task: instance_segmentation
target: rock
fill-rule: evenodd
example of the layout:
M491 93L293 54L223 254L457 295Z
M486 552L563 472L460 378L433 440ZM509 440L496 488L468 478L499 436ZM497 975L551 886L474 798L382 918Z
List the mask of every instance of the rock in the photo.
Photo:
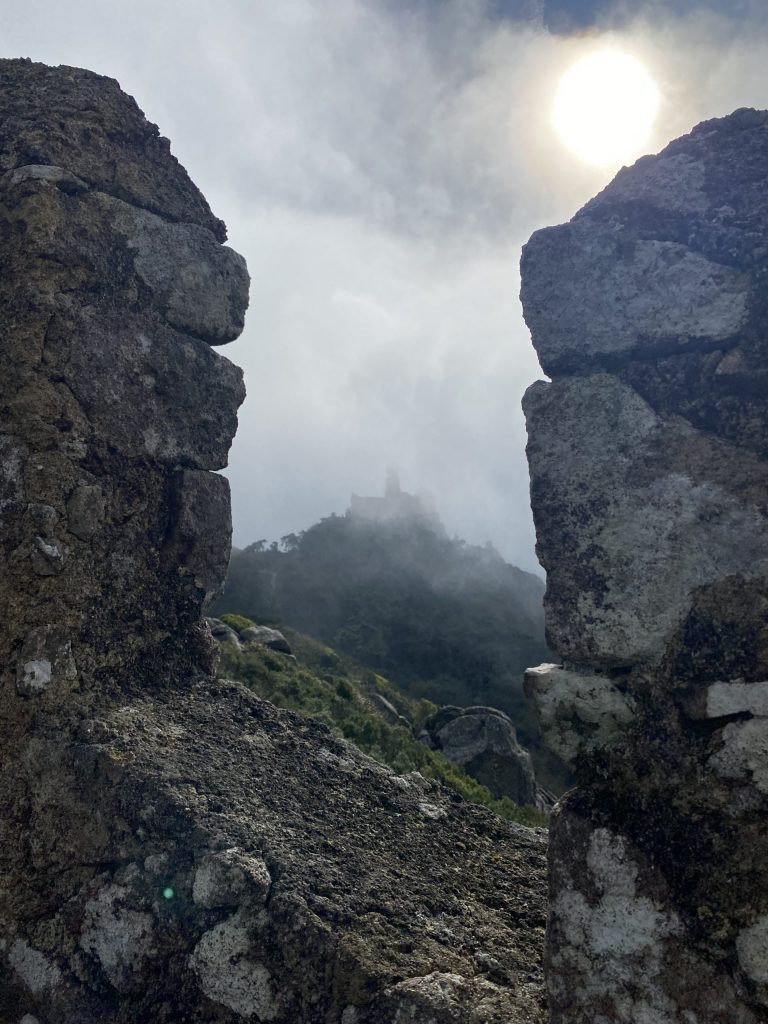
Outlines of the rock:
M98 531L104 516L104 499L100 486L93 484L81 484L74 490L67 503L67 519L70 532L76 535L80 540L87 541Z
M236 906L249 897L259 903L265 902L271 888L271 876L265 862L242 852L235 847L218 853L207 855L203 858L194 875L192 897L195 904L209 909L224 906Z
M59 686L73 683L77 677L77 670L72 654L72 643L67 631L52 625L42 625L34 628L26 636L17 662L16 677L16 690L23 697L34 697L40 695L51 685Z
M540 296L556 289L561 302L569 308L568 321L558 316L557 308L533 300L526 303L527 316L545 371L561 372L587 366L601 367L614 358L647 357L646 351L673 352L695 338L702 348L731 347L747 325L752 281L748 273L714 260L678 242L647 237L627 229L627 224L591 216L588 208L570 224L538 233L525 252L525 295ZM567 266L569 273L556 278L552 276L554 266ZM644 290L638 291L637 280L645 280ZM628 195L617 201L632 201Z
M45 955L29 946L27 942L22 939L16 939L10 945L8 953L8 963L30 991L35 995L39 995L47 991L56 989L61 984L61 973L55 963L50 962Z
M145 910L132 909L131 891L126 887L108 882L101 885L84 904L84 918L79 941L80 948L91 955L98 963L103 973L117 992L127 992L136 987L138 979L145 968L147 959L156 957L155 936L155 923L152 915Z
M23 666L34 660L22 648L34 631L49 624L68 638L81 689L99 689L127 664L156 678L187 651L190 667L211 659L199 627L199 607L219 586L229 543L226 482L203 471L224 466L243 392L241 372L202 341L174 329L163 306L137 273L128 228L130 210L143 217L147 203L168 220L207 232L211 272L216 274L219 225L184 172L130 99L108 80L72 69L49 69L22 60L0 63L3 105L0 145L0 219L4 273L0 289L10 328L5 332L6 374L0 393L4 424L2 484L3 579L0 600L4 629L0 641L0 663L17 669L22 692L41 683L48 670L25 682ZM64 135L51 121L53 109L84 137L67 165L63 158ZM242 313L247 305L247 280L242 274L225 286L227 302ZM69 671L54 671L44 693L54 702L72 688ZM144 190L156 181L161 196L171 188L176 198L167 206ZM53 160L54 172L28 171ZM119 164L128 149L134 169ZM88 185L71 188L71 174ZM19 106L26 91L30 107Z
M595 672L576 673L559 666L546 664L526 671L525 692L536 709L542 734L547 744L569 767L574 768L580 755L608 746L620 739L626 726L634 719L636 711L634 699L622 690L620 682Z
M466 708L446 706L425 720L420 738L434 749L440 750L444 756L487 787L495 798L507 796L520 805L538 806L536 782L530 754L519 744L514 726L508 716L497 709L479 706Z
M0 60L0 312L5 359L0 385L0 702L0 1019L3 1024L137 1024L203 1024L266 1020L281 1024L423 1022L446 1012L467 1021L544 1022L541 968L545 906L545 834L503 821L423 779L400 777L336 739L325 726L279 710L241 685L215 679L212 634L232 638L222 623L201 618L226 569L230 530L227 481L210 471L225 464L243 392L241 372L209 347L237 333L248 301L243 261L221 246L225 231L156 131L113 81L75 69ZM259 642L286 643L274 630L256 630ZM745 937L745 963L758 942Z
M658 412L681 415L698 428L766 455L767 374L761 341L764 316L763 287L766 259L764 240L768 217L763 200L767 112L744 109L724 118L705 122L654 157L646 157L624 170L568 224L536 233L524 250L522 292L526 316L545 371L554 376L590 369L609 369L639 392ZM658 258L646 259L649 248Z
M722 744L709 759L708 764L721 778L741 781L756 789L763 795L768 796L768 718L762 716L728 724L717 738Z
M715 682L696 691L686 705L686 713L695 719L710 719L723 718L747 713L753 716L768 717L768 681L746 683L742 680L737 679L724 682Z
M520 986L521 1010L510 1017L502 991L492 982L482 977L470 980L457 975L435 971L423 977L401 981L385 993L385 1014L378 1018L382 1024L408 1024L413 1021L438 1021L442 1024L519 1024L536 1017L537 1009L535 995L531 998L529 1009L525 1009L526 984ZM347 1018L353 1023L355 1018Z
M239 634L240 640L245 643L255 644L267 647L278 652L290 655L292 651L288 642L280 631L264 626L255 625L241 630Z
M408 718L401 714L397 709L388 699L371 687L370 687L366 695L376 709L390 724L403 726L407 729L411 730L411 723Z
M113 1020L126 1024L144 1015L171 1024L183 1013L202 1022L229 1012L233 1022L269 1012L282 1024L351 1018L363 1024L391 1024L399 1012L425 1024L446 1004L458 1021L545 1022L539 969L546 911L546 834L501 820L425 779L407 782L330 734L326 727L260 701L240 684L201 678L101 705L101 727L72 734L57 713L47 715L36 734L35 753L19 765L30 797L27 842L34 851L41 890L29 879L13 893L20 936L40 954L39 976L47 980L52 966L61 978L35 995L0 952L0 981L10 1014L35 1011L51 1024ZM434 972L451 977L447 994L421 980ZM477 949L489 951L496 963L476 966Z
M398 723L402 717L395 706L386 698L381 694L374 691L370 696L372 701L378 710L382 712L391 724Z
M650 863L628 838L564 808L559 812L550 855L551 874L558 884L550 907L548 953L548 989L552 1019L572 1021L652 1021L656 1024L677 1024L683 1005L688 1020L715 1020L723 1024L755 1024L765 1018L743 1004L738 988L725 966L716 967L688 944L685 924L674 908L662 869Z
M633 389L608 373L566 378L531 386L523 401L528 425L532 499L537 510L538 554L549 576L545 602L547 636L551 647L564 658L585 665L609 668L655 663L669 656L679 641L678 634L692 609L691 594L730 576L745 581L764 579L768 573L768 512L762 499L768 488L768 464L751 453L697 431L683 421L661 417ZM734 543L734 537L748 537L751 544Z
M250 932L254 924L247 914L240 911L203 934L189 959L189 965L198 977L202 991L212 1003L232 1010L237 1018L271 1022L283 1014L284 1000L278 993L278 984L263 964L248 956L252 946Z
M741 1024L768 1020L768 974L763 970L768 918L768 428L765 284L768 265L768 113L745 110L701 125L660 153L625 169L568 224L535 233L521 260L524 312L549 383L534 383L525 397L532 499L539 557L547 571L546 618L548 643L564 663L529 670L526 683L547 743L574 768L578 788L563 800L552 822L546 974L552 1024L627 1022Z
M0 169L28 175L31 166L49 165L56 170L42 173L46 177L75 176L96 191L112 195L140 209L150 210L172 222L196 224L211 231L221 243L226 237L224 223L213 216L207 202L170 151L170 144L145 117L132 98L123 93L115 80L81 69L64 67L53 68L26 60L5 60L2 67L3 121L0 130Z
M197 470L182 470L178 473L175 499L176 509L175 539L179 549L178 559L181 568L193 574L196 586L205 594L205 607L221 591L228 564L232 530L229 521L230 494L229 482L222 476Z
M208 624L212 637L220 643L229 643L234 644L237 648L241 647L239 636L236 631L217 618L208 618L204 621Z
M152 214L127 205L114 203L115 228L128 237L128 248L134 252L134 265L137 275L151 291L166 320L175 328L214 344L230 341L241 333L244 325L244 310L240 296L248 290L249 280L244 259L228 247L222 246L211 232L205 228L188 224L171 224Z

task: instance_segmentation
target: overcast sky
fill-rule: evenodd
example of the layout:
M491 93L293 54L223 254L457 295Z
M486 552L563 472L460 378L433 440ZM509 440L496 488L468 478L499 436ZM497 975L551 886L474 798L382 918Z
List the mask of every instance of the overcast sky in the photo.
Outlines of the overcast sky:
M535 568L520 398L527 385L541 375L519 308L519 249L535 228L567 219L613 175L581 164L563 148L550 127L549 110L559 76L580 54L601 45L621 47L645 63L661 90L662 106L648 150L652 152L699 121L744 106L768 106L768 4L761 0L674 0L616 5L605 0L79 0L2 0L2 54L81 66L115 77L171 140L173 149L229 228L230 244L246 256L253 281L247 327L241 339L219 351L245 368L248 391L230 461L236 545L279 537L347 507L350 492L380 494L387 464L399 466L404 489L432 491L448 530L476 543L491 540L507 558L528 569Z

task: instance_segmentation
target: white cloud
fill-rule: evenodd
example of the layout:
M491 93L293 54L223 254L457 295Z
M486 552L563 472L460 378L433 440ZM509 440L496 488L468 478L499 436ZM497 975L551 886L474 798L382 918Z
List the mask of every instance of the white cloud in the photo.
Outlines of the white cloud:
M536 227L566 219L606 182L604 174L579 165L561 149L549 126L548 109L560 71L589 47L614 42L645 61L660 83L665 102L651 149L698 122L742 105L767 105L765 34L751 26L700 13L676 20L650 7L624 32L566 39L549 36L536 26L491 20L485 0L458 0L402 5L386 0L187 0L183 3L28 0L5 0L3 54L85 66L117 78L172 140L173 148L229 227L231 244L247 257L254 283L246 333L222 353L245 367L249 393L230 461L237 543L302 529L323 515L344 509L350 492L379 492L387 463L399 463L405 488L433 490L448 528L478 543L488 539L525 568L534 567L520 396L539 373L517 301L519 248Z

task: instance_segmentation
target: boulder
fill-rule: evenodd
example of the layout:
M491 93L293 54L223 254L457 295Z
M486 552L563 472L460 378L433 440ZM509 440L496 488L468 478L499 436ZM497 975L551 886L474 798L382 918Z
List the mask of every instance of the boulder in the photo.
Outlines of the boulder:
M497 709L480 706L465 708L446 706L427 718L423 724L420 738L432 748L439 750L446 758L487 787L495 798L507 796L519 805L538 806L537 788L530 754L519 744L513 723L506 714Z
M567 224L537 232L523 250L521 299L535 346L551 382L534 383L525 396L532 501L540 560L547 571L545 606L548 643L561 662L528 671L526 684L548 743L574 770L578 786L561 804L553 820L546 972L552 1024L627 1022L737 1024L768 1021L768 707L765 690L768 677L768 306L765 283L768 273L768 112L744 110L701 125L657 154L626 168Z
M219 619L213 618L206 618L206 622L213 638L220 643L230 643L239 649L241 646L240 639L236 631Z
M254 644L264 646L284 654L292 654L291 647L283 634L279 631L265 626L257 625L241 630L239 636L241 641L247 644Z

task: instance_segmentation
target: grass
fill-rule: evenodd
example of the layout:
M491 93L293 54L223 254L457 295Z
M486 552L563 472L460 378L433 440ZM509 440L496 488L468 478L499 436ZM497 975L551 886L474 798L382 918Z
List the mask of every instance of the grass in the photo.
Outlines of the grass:
M310 638L284 629L295 655L294 659L260 646L253 646L241 651L228 642L221 645L220 673L243 682L257 694L279 706L324 722L339 736L353 743L366 754L402 774L417 771L448 786L468 801L486 806L502 817L530 826L547 826L548 817L533 808L517 806L510 798L494 799L490 791L450 762L439 752L431 750L417 739L413 733L437 707L428 700L415 701L405 696L383 677L356 665L352 660ZM234 628L242 629L253 624L242 616L225 615L221 618Z

